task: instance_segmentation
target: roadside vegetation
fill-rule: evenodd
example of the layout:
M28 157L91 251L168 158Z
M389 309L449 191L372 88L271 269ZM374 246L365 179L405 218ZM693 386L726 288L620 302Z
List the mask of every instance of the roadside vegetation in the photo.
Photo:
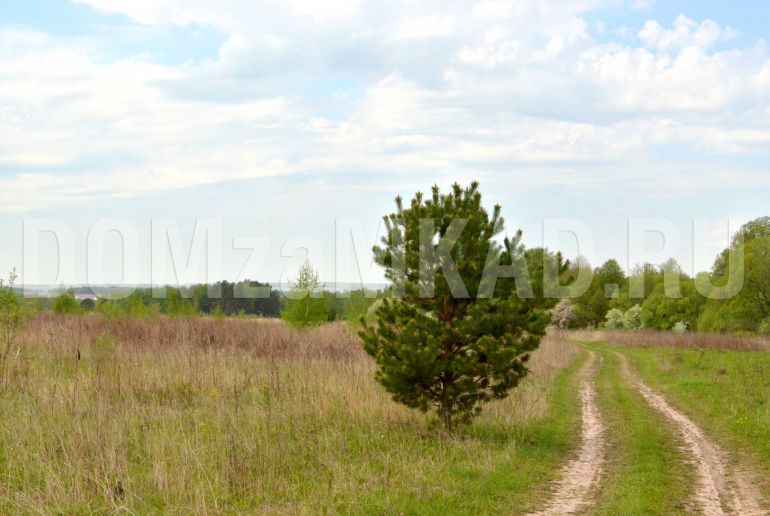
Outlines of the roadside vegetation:
M765 479L761 486L763 492L770 493L770 436L770 352L744 352L727 350L665 349L654 347L622 349L629 357L646 382L661 392L674 404L689 415L705 430L717 439L736 456L743 465L759 474L759 479Z

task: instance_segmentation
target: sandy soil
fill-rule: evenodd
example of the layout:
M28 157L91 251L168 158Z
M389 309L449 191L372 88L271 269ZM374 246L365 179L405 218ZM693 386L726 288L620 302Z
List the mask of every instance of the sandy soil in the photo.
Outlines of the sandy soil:
M604 427L595 401L596 395L592 380L596 367L597 356L591 352L588 359L579 372L581 383L580 397L582 402L582 429L581 444L577 456L568 462L562 470L560 479L554 483L552 497L545 507L539 512L532 515L553 515L574 514L588 507L594 500L595 491L602 474L605 448Z

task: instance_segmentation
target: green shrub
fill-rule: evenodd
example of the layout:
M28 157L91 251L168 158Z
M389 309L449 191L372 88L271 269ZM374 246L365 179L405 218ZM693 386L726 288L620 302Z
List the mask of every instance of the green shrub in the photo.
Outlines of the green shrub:
M770 318L766 318L760 322L757 329L757 333L763 336L770 336Z
M625 315L623 311L618 308L611 308L607 313L605 317L605 327L609 329L623 329L625 325Z
M637 304L628 309L624 315L623 325L624 329L629 330L637 330L642 328L641 311L642 311L641 306Z
M674 324L672 330L674 333L683 334L687 332L688 328L688 323L687 323L683 321L679 321Z
M81 313L82 309L75 296L71 289L63 292L52 300L52 309L54 313L61 315L72 315Z
M636 330L643 328L641 317L642 309L638 304L633 306L624 312L617 308L610 309L606 314L604 326L609 329Z

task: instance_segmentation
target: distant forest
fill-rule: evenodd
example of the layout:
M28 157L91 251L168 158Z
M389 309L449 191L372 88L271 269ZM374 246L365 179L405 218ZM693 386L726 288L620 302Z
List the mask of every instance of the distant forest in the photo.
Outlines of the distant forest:
M563 262L560 254L541 248L521 250L538 295L543 295L542 284L538 285L545 261L554 260L561 272L561 284L569 286L585 268L593 275L587 291L558 303L553 310L553 324L563 328L581 328L646 329L770 335L770 216L749 221L735 234L728 248L717 256L711 271L690 278L673 258L660 265L644 264L636 266L628 275L614 258L593 269L585 261ZM179 288L165 287L165 297L153 297L153 288L138 288L123 299L84 299L76 294L91 293L87 288L70 289L55 298L37 300L40 309L52 308L56 313L73 313L92 310L107 315L141 316L154 314L183 315L206 314L218 316L286 317L316 322L360 319L376 299L387 295L387 291L353 290L341 296L323 289L316 276L314 286L300 288L299 294L314 299L311 303L294 303L270 284L248 280L236 283L224 281L214 284L214 291L219 291L220 296L209 296L210 286L202 284ZM261 288L260 297L250 297L244 293ZM725 292L733 276L743 279ZM723 289L719 297L704 295L716 290Z
M672 259L659 266L645 264L635 267L628 276L616 260L609 260L593 270L592 282L588 291L569 301L562 301L554 311L555 322L561 326L574 328L603 327L618 329L648 329L726 333L745 333L770 335L770 217L762 217L746 223L734 235L728 248L724 249L716 258L711 271L699 273L694 279L685 274L678 263ZM580 267L590 267L586 264L572 264L570 274L575 275ZM640 286L641 297L631 294L630 285ZM678 289L675 282L665 281L666 276L678 279ZM720 295L703 295L714 291L721 288ZM735 278L743 278L739 283Z
M212 285L200 284L178 288L169 286L161 287L162 297L157 295L158 288L144 287L135 289L125 296L118 296L120 291L116 289L110 293L119 300L108 296L91 299L92 291L89 287L78 287L65 290L54 298L39 298L33 301L39 310L50 309L59 314L73 314L91 311L108 316L124 316L139 317L163 314L172 316L199 315L277 318L282 316L291 302L284 293L274 288L269 284L251 280L236 282L221 281ZM358 320L381 293L361 289L337 293L320 288L304 294L311 296L315 316L319 321Z

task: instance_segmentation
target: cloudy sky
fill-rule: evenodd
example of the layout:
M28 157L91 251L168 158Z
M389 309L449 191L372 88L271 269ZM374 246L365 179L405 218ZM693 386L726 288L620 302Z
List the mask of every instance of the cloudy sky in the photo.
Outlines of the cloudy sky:
M394 195L478 179L489 203L502 203L509 233L522 226L528 244L541 245L543 218L580 219L594 232L595 245L584 253L594 265L611 256L628 265L628 219L665 217L680 229L682 245L676 254L688 270L709 267L713 253L691 253L692 219L708 217L716 248L726 240L726 223L770 213L770 6L762 2L611 0L356 1L146 0L3 0L0 4L0 211L0 268L22 267L22 221L44 219L64 222L73 228L76 270L59 281L84 281L87 231L99 220L118 217L135 225L141 245L137 261L141 277L149 280L151 219L173 218L188 238L197 218L221 219L224 230L224 276L278 280L302 258L296 247L308 247L325 280L334 281L335 220L358 220L364 250L375 240L380 217L391 210ZM244 269L250 251L232 248L233 237L261 241L265 259ZM377 281L378 272L365 270L365 280ZM119 240L106 243L119 251ZM55 272L37 281L54 280Z

